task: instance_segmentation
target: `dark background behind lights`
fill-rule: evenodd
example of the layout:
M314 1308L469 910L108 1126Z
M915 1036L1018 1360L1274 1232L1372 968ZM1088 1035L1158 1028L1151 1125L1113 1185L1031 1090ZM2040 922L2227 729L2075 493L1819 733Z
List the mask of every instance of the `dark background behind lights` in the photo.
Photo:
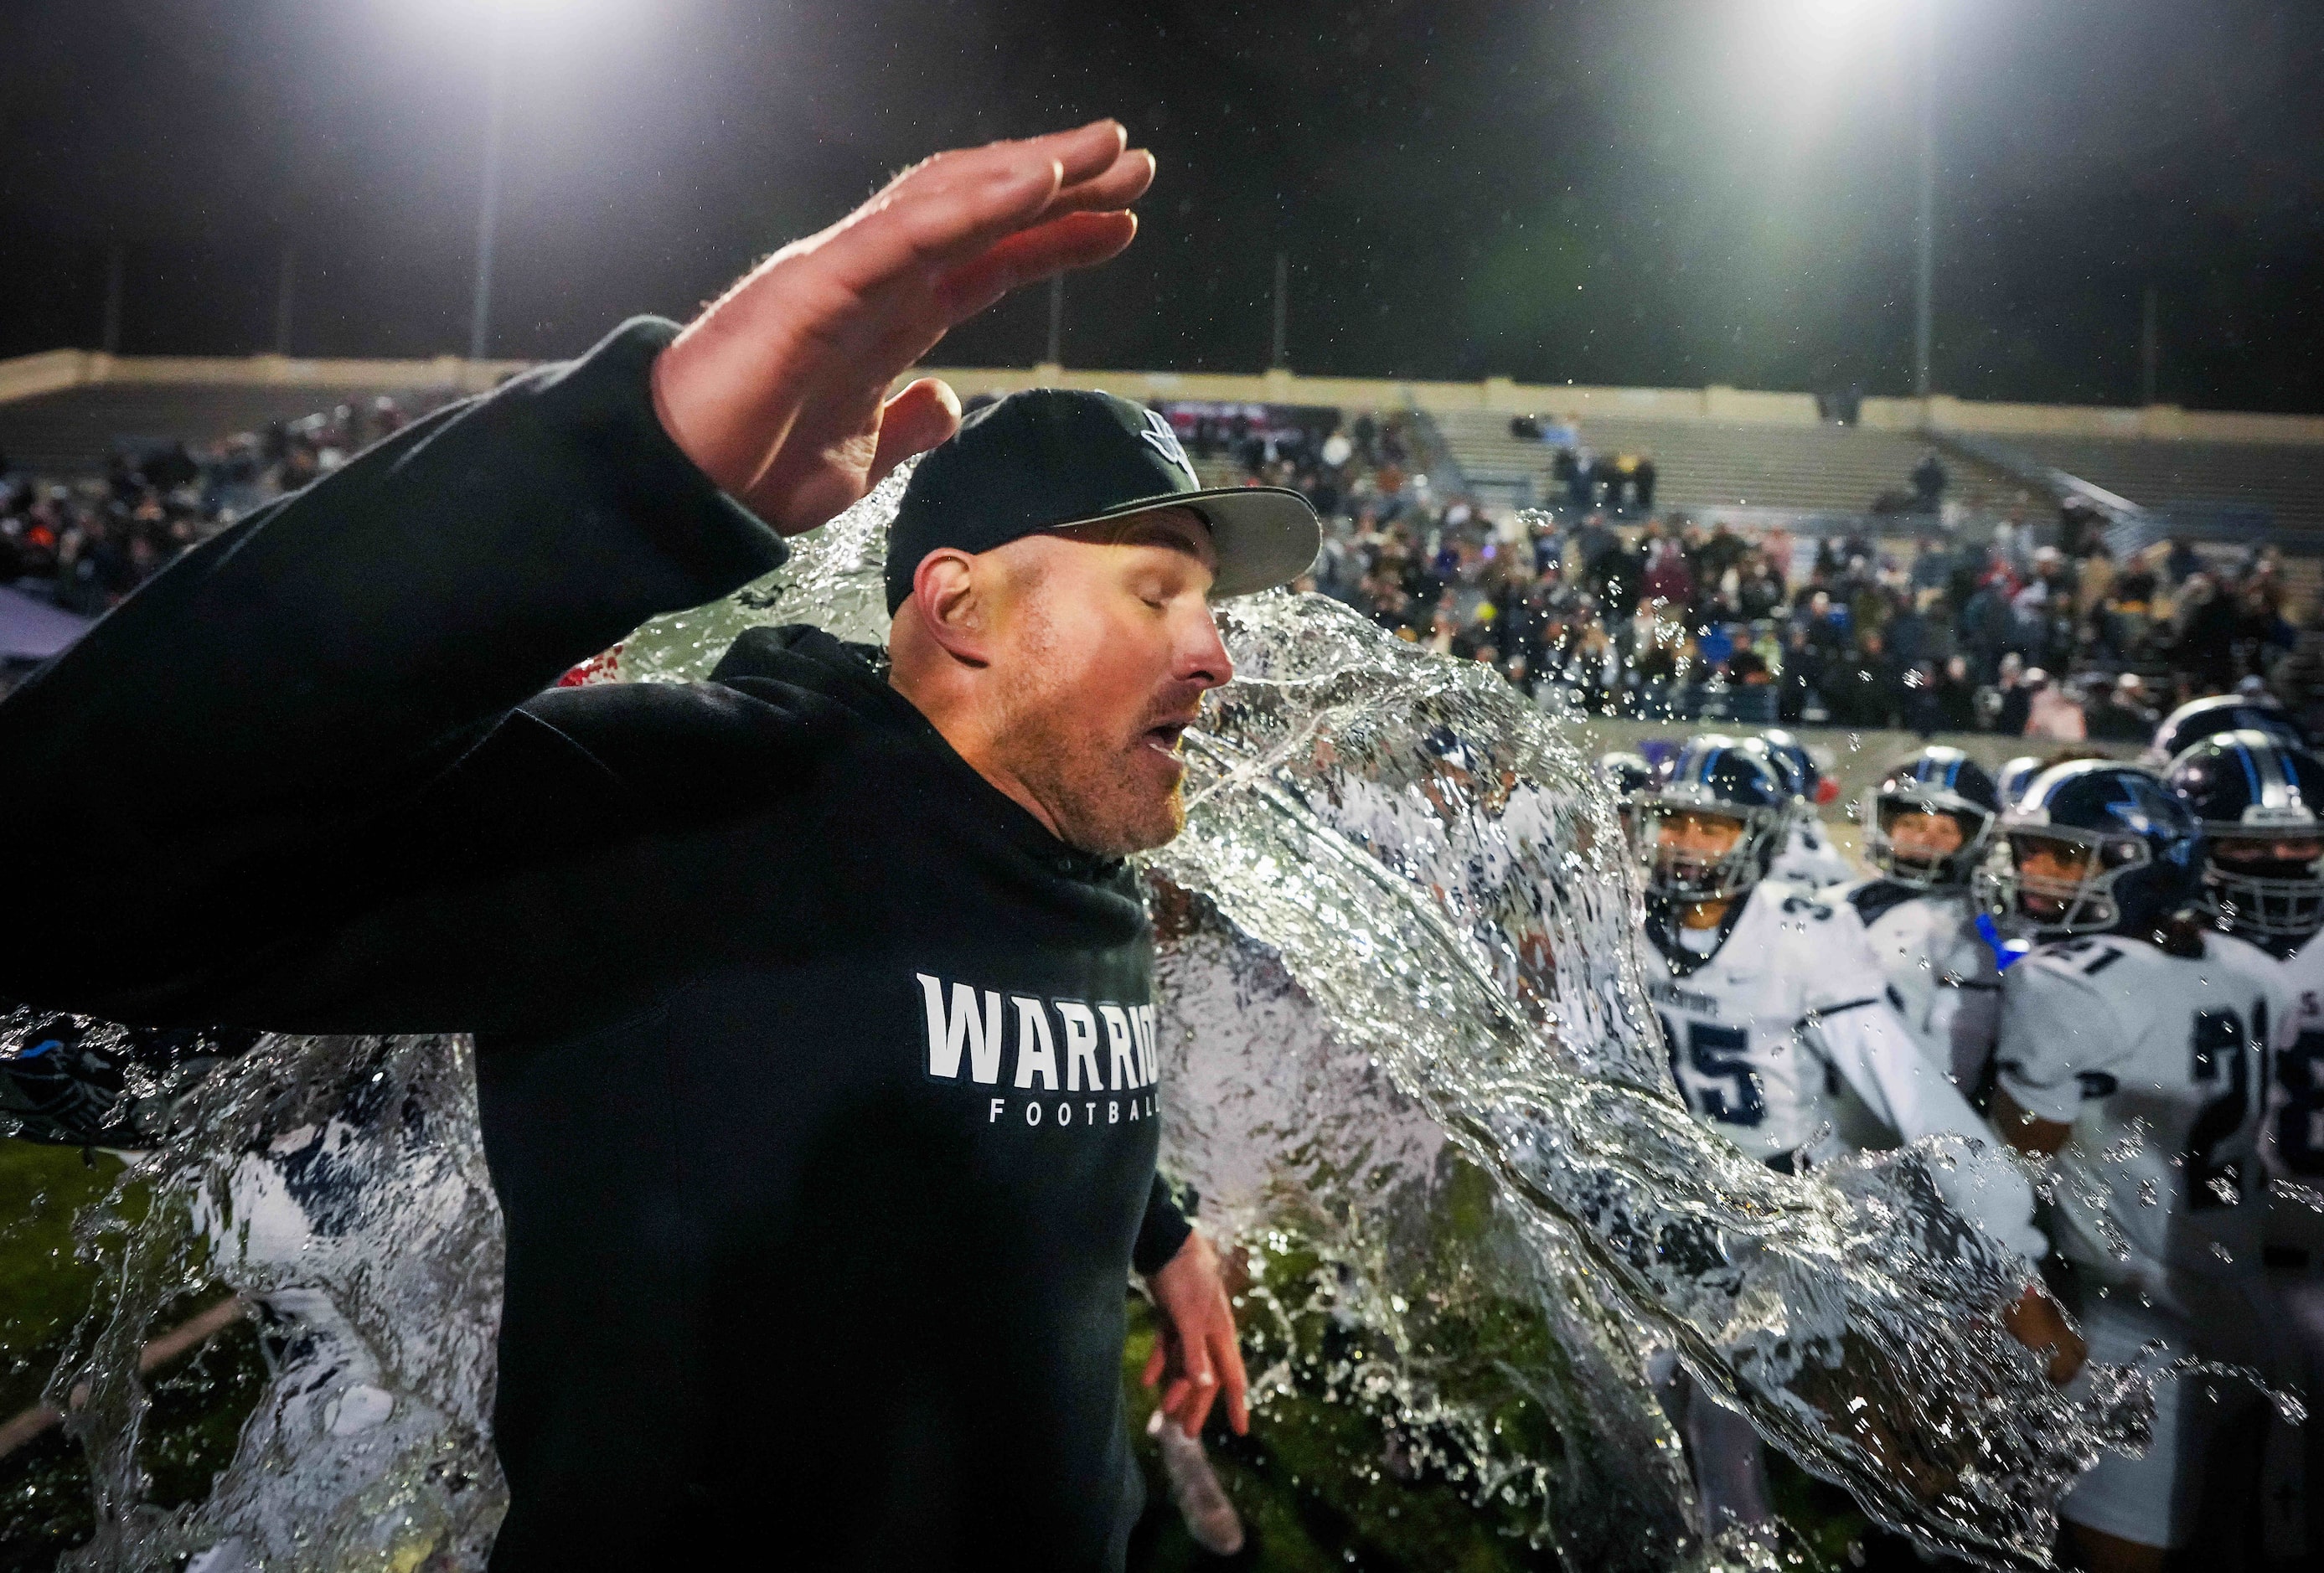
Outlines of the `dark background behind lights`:
M1292 256L1291 364L1317 373L1907 391L1918 44L1906 0L1149 0L1132 5L1075 0L577 0L564 8L520 0L513 24L495 352L522 357L572 353L632 311L683 315L758 255L838 216L897 168L932 149L1120 115L1162 161L1132 253L1068 285L1065 356L1082 366L1252 370L1267 359L1273 253ZM271 344L277 256L300 253L296 354L418 356L464 345L487 69L484 0L18 0L0 9L0 354L97 342L106 248L125 244L124 352L245 354ZM2304 0L1938 0L1941 145L1937 386L1965 397L2128 402L2136 397L2142 294L2159 292L2162 398L2196 407L2324 409L2324 5ZM962 330L938 360L1027 364L1041 354L1047 306L1037 292Z

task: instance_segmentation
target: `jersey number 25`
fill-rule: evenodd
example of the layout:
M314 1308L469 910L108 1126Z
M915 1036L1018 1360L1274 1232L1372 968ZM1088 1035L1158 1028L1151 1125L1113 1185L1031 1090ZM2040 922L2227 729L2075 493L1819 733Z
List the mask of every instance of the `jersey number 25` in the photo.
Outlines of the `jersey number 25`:
M1748 1062L1748 1036L1747 1029L1689 1021L1683 1041L1686 1066L1697 1077L1720 1085L1690 1087L1688 1077L1680 1072L1681 1036L1668 1015L1660 1017L1672 1062L1674 1078L1683 1100L1706 1120L1752 1128L1765 1122L1766 1108L1758 1081Z

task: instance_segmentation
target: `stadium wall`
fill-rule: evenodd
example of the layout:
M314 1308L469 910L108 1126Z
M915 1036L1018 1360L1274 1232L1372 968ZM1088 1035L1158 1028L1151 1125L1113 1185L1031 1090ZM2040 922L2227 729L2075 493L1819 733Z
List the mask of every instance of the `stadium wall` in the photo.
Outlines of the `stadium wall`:
M964 393L1002 392L1032 386L1096 387L1147 400L1182 400L1373 409L1471 409L1588 419L1593 415L1662 420L1803 427L1819 424L1812 395L1727 388L1648 388L1520 383L1507 378L1456 382L1317 377L1280 371L1256 373L1093 371L1038 365L1021 368L932 368L912 373L942 375ZM148 383L486 389L528 363L514 361L467 361L447 355L426 360L313 360L269 355L244 357L137 357L72 349L0 360L0 403L93 383ZM1941 395L1922 399L1866 398L1860 424L1877 429L2324 445L2324 416L2189 410L2168 405L2126 408L1984 402Z

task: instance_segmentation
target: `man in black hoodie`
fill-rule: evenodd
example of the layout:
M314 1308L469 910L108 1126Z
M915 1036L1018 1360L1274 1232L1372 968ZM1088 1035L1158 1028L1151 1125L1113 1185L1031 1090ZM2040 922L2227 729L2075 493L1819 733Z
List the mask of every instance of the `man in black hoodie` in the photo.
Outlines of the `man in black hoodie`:
M1242 1374L1216 1261L1154 1175L1158 1072L1148 917L1123 859L1180 826L1176 739L1230 670L1207 599L1289 579L1314 552L1313 517L1200 492L1166 424L1118 400L1050 394L1002 400L925 463L898 520L890 568L892 667L813 629L761 630L735 641L706 684L550 689L558 675L651 616L719 597L783 562L784 545L961 427L957 400L936 382L885 390L951 326L1013 287L1120 251L1153 163L1110 123L936 158L829 230L777 253L684 331L650 320L408 428L186 557L0 705L0 811L50 825L27 872L58 895L48 922L0 959L0 996L141 1024L475 1034L483 1130L509 1241L494 1435L512 1490L495 1568L706 1566L755 1541L794 1567L1117 1567L1137 1499L1118 1392L1126 1274L1143 1273L1163 1322L1163 1408L1191 1433L1222 1387L1240 1428Z

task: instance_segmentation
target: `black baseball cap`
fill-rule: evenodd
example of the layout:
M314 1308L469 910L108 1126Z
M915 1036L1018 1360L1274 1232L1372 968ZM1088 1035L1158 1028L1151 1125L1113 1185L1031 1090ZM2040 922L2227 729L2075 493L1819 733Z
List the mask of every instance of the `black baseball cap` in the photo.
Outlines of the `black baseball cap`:
M907 487L890 532L884 579L890 614L909 596L916 569L929 552L945 547L978 554L1035 533L1174 507L1190 508L1207 523L1218 564L1212 597L1241 595L1286 584L1310 566L1320 545L1321 522L1303 493L1277 487L1203 488L1167 417L1130 400L1098 391L1037 388L1013 393L966 415L958 432L923 458Z

